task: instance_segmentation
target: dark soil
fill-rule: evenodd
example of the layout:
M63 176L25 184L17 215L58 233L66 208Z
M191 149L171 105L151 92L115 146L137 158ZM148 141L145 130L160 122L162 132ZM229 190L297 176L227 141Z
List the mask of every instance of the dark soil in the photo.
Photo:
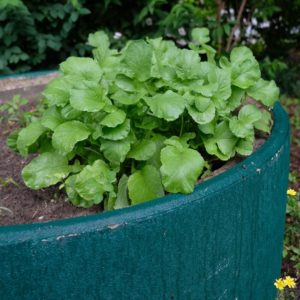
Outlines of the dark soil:
M21 177L21 169L30 161L30 157L26 160L16 153L10 150L6 145L6 138L9 133L18 126L13 123L2 122L0 125L0 225L8 225L24 223L43 222L53 220L62 219L98 213L102 209L98 206L89 209L77 208L68 202L64 192L60 192L58 188L54 187L36 191L28 189L24 184ZM10 88L12 79L0 81L0 88L7 88L10 90L0 91L0 104L8 100L15 94L20 94L30 100L30 104L23 109L28 111L34 107L34 103L47 80L53 78L53 76L49 76L42 80L38 77L35 82L33 78L30 80L26 79L31 86L30 88L24 86L24 81L18 80L14 83L18 88L14 90ZM5 87L3 83L5 81L8 83Z

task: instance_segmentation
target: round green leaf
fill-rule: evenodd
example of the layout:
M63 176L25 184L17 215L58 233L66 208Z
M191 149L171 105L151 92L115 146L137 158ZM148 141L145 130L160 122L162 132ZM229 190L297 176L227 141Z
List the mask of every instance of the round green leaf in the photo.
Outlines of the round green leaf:
M143 40L138 40L136 41L131 41L125 51L124 56L124 62L135 75L138 80L143 81L147 80L150 76L152 56L152 47Z
M96 61L91 58L83 57L69 57L67 60L60 64L60 70L66 75L75 75L80 77L85 80L98 82L101 79L102 75L102 71L100 67Z
M87 139L90 134L90 130L81 122L77 121L68 121L58 126L55 130L52 137L52 143L54 148L58 150L61 154L67 154L71 152L77 142Z
M274 81L268 81L261 79L260 80L256 82L256 84L247 90L247 94L255 99L260 101L265 105L271 107L273 107L274 103L279 100L279 89L276 85Z
M260 119L255 122L253 124L256 129L269 133L271 129L271 120L272 122L271 114L267 111L262 111L262 115Z
M259 65L250 49L244 46L240 46L242 47L237 47L232 50L230 55L231 67L231 72L232 84L243 89L246 89L255 84L259 79L261 75Z
M233 156L234 152L234 148L236 144L237 140L237 139L232 133L229 128L229 126L228 122L224 121L217 125L215 135L214 137L216 140L217 145L219 149L224 155Z
M121 124L125 121L126 115L127 114L123 111L119 109L116 110L104 117L100 123L102 125L108 127L116 127L116 126Z
M53 132L57 126L64 122L64 121L61 115L55 106L48 108L44 113L41 119L41 124L45 127L51 129Z
M70 93L71 85L67 79L65 77L61 76L52 80L46 87L42 94L48 100L49 106L53 106L55 105L59 106L63 106L67 104L69 100L70 96Z
M196 123L201 124L205 124L209 123L214 119L215 115L215 108L214 103L210 103L206 110L202 112L199 112L195 107L191 106L187 107L188 112L189 114Z
M178 147L171 146L167 146L161 150L161 159L162 165L160 169L162 177L162 181L165 188L168 192L177 193L191 193L193 190L198 178L202 172L204 165L204 160L199 152L195 150L187 148L183 148L179 149Z
M70 102L71 106L77 110L81 111L94 112L100 111L106 104L107 102L104 94L103 89L100 85L96 85L92 86L84 86L77 88L72 89L70 92Z
M182 50L178 52L172 63L174 64L174 67L177 75L180 80L187 80L195 79L198 77L200 60L198 53L192 50L184 49L182 49ZM174 79L171 85L175 85ZM187 85L190 83L189 80ZM180 81L178 82L180 86Z
M96 160L93 165L89 165L84 168L80 173L76 175L75 185L75 190L81 197L87 201L91 201L94 205L100 203L103 199L103 192L109 192L113 191L113 186L112 184L115 180L115 173L111 171L108 167L106 163L101 160Z
M205 134L214 134L216 124L212 120L212 122L205 124L198 125L199 130Z
M118 91L112 95L111 96L112 99L122 104L127 105L131 105L135 104L140 101L140 96L134 93L128 93L124 91L120 90Z
M145 101L154 115L159 118L162 118L168 121L173 121L177 119L183 112L185 108L185 101L183 97L178 94L174 92L169 90L163 94L158 94L150 98L150 97L146 98Z
M107 35L104 31L99 31L88 35L88 44L96 48L109 48L109 39Z
M94 205L95 204L91 201L88 201L81 197L77 192L75 188L75 186L77 175L71 175L73 176L69 176L65 182L65 186L66 192L68 196L69 201L74 205L78 207L88 208Z
M29 188L34 189L39 189L47 187L55 184L59 182L69 174L70 170L68 165L68 161L66 157L54 152L45 152L32 160L22 171L22 176L25 183Z
M156 144L154 141L147 139L145 139L139 142L135 145L133 147L130 151L127 156L128 158L132 158L136 160L142 161L147 160L152 157L155 153L156 148Z
M210 98L204 97L200 95L193 99L194 101L190 104L194 104L196 109L200 112L205 112L208 108L212 102Z
M215 68L215 73L216 77L215 78L211 83L217 83L217 88L215 92L214 90L213 96L217 102L221 102L225 104L227 102L223 101L227 99L231 96L231 85L230 72L226 69L224 70L219 68Z
M229 111L232 111L239 107L245 95L245 91L244 90L234 86L232 86L232 93L230 97L227 101L227 104Z
M74 109L71 105L67 105L61 109L61 114L64 119L70 120L78 118L82 113L81 111Z
M253 134L253 123L261 119L262 115L261 111L255 106L250 104L242 107L240 111L239 110L238 118L234 116L229 121L229 127L232 133L236 136L242 138L244 138L252 134Z
M112 140L121 140L128 136L128 135L130 131L130 122L129 120L125 120L125 122L113 128L107 127L103 127L101 136L105 139Z
M262 115L262 114L259 108L258 108L254 105L249 104L244 106L243 106L239 112L238 116L239 120L240 120L245 123L249 123L251 124L261 119Z
M160 175L156 168L150 165L146 165L143 169L135 172L134 174L130 175L128 182L128 186L129 196L133 204L137 204L141 203L157 198L164 196L164 192L163 187L161 181Z
M237 150L235 151L241 155L246 156L250 155L253 151L254 135L253 133L243 139L241 139L237 142L235 150Z
M116 86L120 89L127 92L132 92L136 91L136 88L134 80L122 74L118 74L116 77L115 82Z
M250 134L253 133L253 125L250 123L246 123L236 117L232 117L229 121L229 127L232 133L236 136L242 138L244 138Z
M29 146L33 145L38 139L46 130L47 129L43 126L42 126L40 122L37 121L30 124L26 127L20 130L17 140L17 148L19 151L21 155L25 156L28 154L28 150Z
M231 158L235 153L235 146L238 139L231 131L229 127L229 123L226 121L222 121L214 128L212 132L207 132L214 135L212 136L202 136L202 140L206 150L209 154L217 156L220 159L225 161Z
M101 148L100 148L104 155L106 159L108 159L110 162L119 163L123 162L125 160L126 156L130 149L131 143L130 144L130 139L127 138L123 139L114 141L110 140L104 140L104 138L101 142Z
M128 191L128 177L125 173L120 179L118 185L118 190L116 200L114 204L114 209L118 209L122 208L127 207L129 206Z
M149 115L145 115L142 119L136 120L134 124L136 126L134 127L140 128L146 130L152 130L156 128L160 128L162 124L162 120L156 117Z

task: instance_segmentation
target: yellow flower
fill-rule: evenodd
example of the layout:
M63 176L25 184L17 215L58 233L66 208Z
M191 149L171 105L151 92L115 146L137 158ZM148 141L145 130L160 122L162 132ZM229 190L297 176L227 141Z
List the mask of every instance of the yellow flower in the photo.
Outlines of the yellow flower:
M293 189L288 189L287 191L287 195L294 196L298 193Z
M281 278L280 278L276 280L274 284L277 289L282 290L283 290L286 285L285 284L284 280Z
M284 280L283 279L285 286L288 286L290 288L295 288L296 286L295 279L290 277L291 276L286 276Z

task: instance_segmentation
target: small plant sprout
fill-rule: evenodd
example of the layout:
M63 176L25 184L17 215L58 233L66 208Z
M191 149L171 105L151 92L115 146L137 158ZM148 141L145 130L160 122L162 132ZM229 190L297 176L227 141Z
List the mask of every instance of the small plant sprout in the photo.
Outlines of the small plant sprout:
M12 184L18 187L19 186L17 182L11 177L4 178L0 177L0 189L3 188L7 187L7 186Z
M6 122L14 124L16 124L22 127L26 126L30 123L37 119L41 114L43 110L43 102L40 103L36 108L37 109L32 109L29 111L24 111L25 107L29 103L28 99L23 98L19 95L15 95L12 99L2 104L0 104L0 122Z
M8 122L6 121L15 122L20 122L21 119L24 112L21 111L20 108L25 105L28 104L28 100L24 98L23 97L22 99L20 95L14 95L12 99L2 104L0 104L0 122Z

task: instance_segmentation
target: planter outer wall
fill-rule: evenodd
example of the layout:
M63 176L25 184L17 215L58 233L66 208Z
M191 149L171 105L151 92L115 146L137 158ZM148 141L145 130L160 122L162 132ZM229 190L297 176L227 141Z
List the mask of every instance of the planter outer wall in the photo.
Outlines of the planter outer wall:
M90 216L39 224L9 226L0 228L0 251L1 261L0 288L2 300L80 299L121 300L155 300L176 299L180 300L215 299L267 300L275 298L274 280L280 275L281 259L289 163L289 128L287 115L278 103L275 108L275 125L267 142L256 152L242 162L226 172L199 185L191 195L171 195L151 202L126 209Z

